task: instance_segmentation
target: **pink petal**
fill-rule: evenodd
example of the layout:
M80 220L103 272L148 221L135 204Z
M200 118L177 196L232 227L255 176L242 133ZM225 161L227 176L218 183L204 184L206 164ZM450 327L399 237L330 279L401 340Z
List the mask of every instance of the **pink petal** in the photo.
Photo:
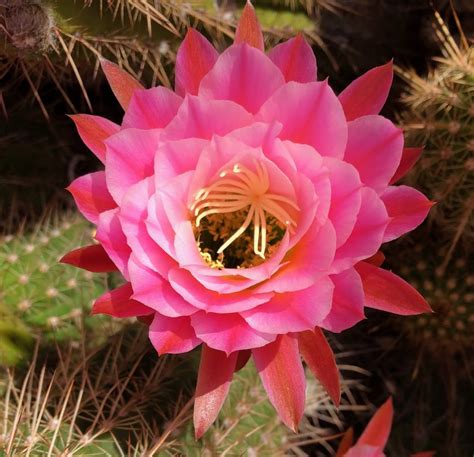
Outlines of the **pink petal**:
M345 457L346 453L347 452L348 452L353 443L353 438L354 434L353 429L351 426L344 434L339 444L337 452L335 457Z
M128 245L118 217L118 208L101 213L100 215L95 238L99 241L112 261L117 267L124 277L128 280L128 270L127 266L131 251Z
M339 99L344 109L347 120L350 121L362 116L379 113L386 101L389 93L393 78L393 64L391 60L387 64L373 68L355 80L339 95Z
M382 448L366 445L356 445L347 452L343 457L387 457L384 453Z
M264 102L280 87L284 84L284 78L280 71L265 54L256 49L245 44L232 46L222 53L212 70L203 78L198 94L204 98L233 101L252 113L256 113Z
M101 212L115 208L117 206L107 188L104 171L99 171L82 176L74 180L67 189L72 195L80 212L91 222L97 223Z
M389 271L387 271L365 262L361 262L356 265L356 269L361 277L363 285L365 297L365 306L376 309L402 315L414 315L431 311L430 306L418 292L403 279Z
M150 177L131 186L124 196L122 200L119 216L120 222L128 244L132 250L136 258L147 267L159 273L164 277L166 277L170 269L177 264L150 236L147 229L146 220L148 216L148 203L155 190L154 181L154 177Z
M306 331L298 334L298 340L299 350L305 361L315 377L316 377L326 390L337 407L339 407L340 401L340 389L339 372L333 352L321 329L317 327L312 331Z
M179 109L177 115L170 123L165 130L168 139L173 140L188 138L198 138L209 139L214 135L225 135L234 130L249 125L252 121L252 116L240 106L233 102L225 100L209 100L199 97L187 95Z
M97 116L85 114L70 115L70 117L75 124L79 134L82 140L91 151L96 155L98 159L105 163L106 150L105 141L108 137L118 132L120 128L118 125L104 118Z
M115 96L124 110L127 110L130 101L135 90L143 89L143 86L134 78L128 73L115 64L105 59L101 59L101 67Z
M357 170L351 165L341 160L330 158L324 158L324 165L328 168L331 187L330 198L330 205L329 218L335 228L336 234L336 246L339 247L347 241L354 228L361 205L362 199L362 195L361 191L362 185Z
M425 219L434 203L428 200L422 193L411 187L405 186L400 186L394 187L392 186L387 188L381 196L381 198L385 205L389 216L391 219L385 233L384 242L393 240L419 226Z
M361 280L359 275L353 267L336 275L331 275L330 278L335 285L332 307L330 312L320 326L332 332L340 332L353 326L360 321L365 318L364 313L364 293Z
M193 419L196 439L200 438L212 424L215 421L228 393L236 365L237 353L233 353L228 356L223 352L215 350L203 344L202 350L195 396Z
M201 34L193 28L189 28L185 38L177 51L175 70L175 89L178 94L184 96L185 92L196 96L201 81L214 65L219 55L210 42Z
M393 416L393 405L391 397L377 410L357 442L357 445L365 445L384 448L388 440L392 426Z
M295 292L278 294L276 295L266 303L244 312L241 315L251 327L259 331L268 333L285 334L291 332L299 332L313 328L326 317L331 307L334 286L328 276L324 276L319 279L309 288Z
M273 295L273 293L249 293L247 290L239 293L230 293L220 294L208 289L198 282L187 270L180 268L176 268L170 271L168 278L173 289L187 301L196 307L213 313L224 314L244 311L250 309L267 302Z
M96 244L76 249L71 251L60 259L61 263L72 265L92 272L110 272L117 271L117 268L104 249L100 244Z
M130 279L134 291L133 298L145 304L165 316L174 318L182 316L187 316L194 313L198 310L190 304L172 289L168 281L155 272L141 264L133 253L128 264Z
M153 174L153 169L155 154L160 142L161 130L154 130L127 129L121 131L107 140L106 178L108 188L117 203L120 203L124 195L130 186Z
M171 318L155 312L154 317L149 329L149 338L154 347L160 355L169 353L174 354L189 352L202 342L197 338L191 325L189 317L179 317Z
M304 83L316 81L317 75L317 70L316 59L312 49L301 34L296 35L298 36L276 46L268 52L268 56L278 67L284 76L286 81L295 81Z
M90 314L105 314L120 318L124 318L148 315L153 313L153 310L138 302L130 298L133 292L130 283L127 283L115 289L107 292L97 299L94 303Z
M279 335L274 343L252 350L256 366L263 384L271 402L277 411L283 422L296 433L299 422L303 416L305 399L305 377L303 367L300 358L297 339L290 335Z
M415 164L419 158L423 151L423 146L418 148L404 148L402 154L401 160L399 165L395 173L391 179L389 184L393 184L403 177L407 173L408 173Z
M181 104L183 99L167 88L159 86L151 89L137 90L134 92L123 120L122 128L136 128L145 129L164 128L174 118Z
M263 37L260 25L254 9L250 1L247 1L242 13L236 30L235 39L234 43L245 43L262 51L264 50L264 44Z
M249 326L240 315L236 313L228 314L222 314L208 313L201 311L191 316L191 322L196 332L196 335L201 339L209 346L217 350L230 354L236 351L255 348L263 346L274 340L276 336L256 331Z
M364 116L348 123L348 140L344 160L354 165L359 172L362 183L371 187L378 192L381 192L388 184L400 162L403 148L403 132L387 119L380 116Z
M379 251L372 256L364 260L366 262L376 266L379 267L383 264L385 260L385 256L382 251Z
M351 267L358 261L373 256L379 249L382 242L389 219L385 206L375 191L365 186L361 191L362 200L360 210L353 230L349 238L341 247L337 249L332 269L332 273L337 273Z
M280 135L281 140L287 139L299 143L308 144L314 147L320 155L342 158L345 150L347 138L347 125L343 110L336 96L326 81L303 84L291 81L287 83L279 89L267 100L258 113L258 119L266 122L277 121L283 125L283 129Z

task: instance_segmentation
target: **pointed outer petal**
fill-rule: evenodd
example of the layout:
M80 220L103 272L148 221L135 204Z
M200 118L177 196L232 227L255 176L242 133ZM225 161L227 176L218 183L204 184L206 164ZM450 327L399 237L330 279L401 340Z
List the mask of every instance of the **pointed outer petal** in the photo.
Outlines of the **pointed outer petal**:
M390 186L382 193L381 198L386 207L388 214L391 219L384 236L384 242L393 240L419 226L425 219L434 203L428 200L422 193L411 187L405 186Z
M392 425L394 411L393 408L392 398L390 396L387 401L380 407L371 419L364 431L358 440L356 445L365 445L384 448L388 440Z
M173 140L188 138L198 138L209 139L214 135L225 135L234 130L251 124L252 120L252 115L236 103L226 100L208 100L204 98L187 95L179 109L177 114L173 120L169 123L165 130L166 135L168 139Z
M230 100L236 103L252 113L256 113L265 101L280 87L284 84L284 78L277 66L263 53L256 49L245 44L238 44L230 47L221 54L213 68L203 79L200 86L199 95L209 99Z
M226 294L222 294L209 290L198 282L188 271L180 268L176 268L170 271L168 279L173 289L188 302L197 308L218 314L224 314L244 311L265 303L273 297L273 293L253 293L248 291L244 291L240 293Z
M305 399L305 376L299 353L297 339L290 335L278 335L276 341L265 346L252 351L256 366L263 384L271 402L277 411L283 422L291 429L296 432L299 423L303 415Z
M119 219L124 233L127 239L127 243L130 247L135 257L145 266L159 273L161 276L166 277L170 269L174 267L176 263L149 235L145 221L148 215L148 202L153 195L155 190L154 177L150 177L131 186L122 199L119 215Z
M118 208L101 213L100 215L95 238L100 242L107 254L125 278L128 280L128 270L127 266L131 251L124 234L118 217Z
M193 28L189 28L185 37L177 52L175 71L175 92L182 96L186 93L197 95L200 83L202 79L210 70L214 65L218 57L218 53L207 39L203 35Z
M89 149L96 155L98 159L105 163L106 150L105 141L108 137L116 133L120 130L120 126L106 119L99 116L85 114L69 115L73 121L82 140Z
M384 453L382 448L368 445L356 445L347 452L343 457L387 457Z
M82 176L74 180L67 189L72 195L80 212L91 222L97 224L100 213L114 208L117 206L109 192L106 185L105 174L102 170Z
M208 140L192 138L174 141L167 141L160 146L155 157L154 165L155 175L155 183L157 190L168 180L186 172L196 169L199 157L202 152L209 144Z
M347 120L350 121L362 116L379 113L386 101L392 84L393 76L393 62L391 61L386 64L373 68L355 80L339 95L339 99L344 109Z
M195 396L193 419L196 439L200 438L212 424L215 421L228 393L232 379L235 370L238 353L233 353L227 356L224 352L215 350L204 344L202 350Z
M365 298L365 306L376 309L402 315L414 315L432 311L429 305L425 300L414 288L401 278L393 273L365 262L359 262L355 268L361 277L363 285Z
M419 147L415 148L404 148L402 154L401 160L399 165L395 173L388 184L393 184L403 177L407 173L408 173L415 164L421 155L423 151L423 147Z
M317 78L317 68L316 59L312 49L300 33L296 37L278 45L271 49L268 53L269 58L274 62L284 75L286 81L295 81L303 83L315 82Z
M130 283L127 283L113 290L107 292L97 299L92 306L91 314L105 314L120 318L124 318L148 315L154 313L154 310L130 298L133 292Z
M152 130L126 129L109 138L106 142L107 147L106 170L106 179L109 190L117 203L119 203L130 186L153 174L153 169L155 154L160 143L161 130Z
M238 44L241 43L245 43L252 47L256 48L262 51L264 50L264 40L260 25L254 8L250 1L247 1L242 13L236 30L234 43Z
M268 146L272 144L281 131L282 125L277 122L266 123L262 122L255 122L249 125L233 131L227 136L232 138L249 146L254 148L261 147L265 150Z
M105 59L101 59L100 63L103 71L112 90L115 96L124 110L127 110L130 101L135 90L143 89L143 86L134 78L128 73L115 64Z
M267 281L258 286L254 291L263 292L274 292L281 293L297 291L310 287L324 274L328 271L334 258L336 238L334 228L329 220L324 226L320 227L316 223L311 226L306 234L288 255L289 261Z
M297 143L309 144L315 148L320 155L342 158L346 147L347 137L347 123L341 106L336 96L326 81L303 84L291 81L287 83L276 91L265 103L261 108L256 119L265 122L276 121L281 122L284 127L279 137L283 140L287 139Z
M329 213L329 218L334 226L336 232L337 242L336 244L338 248L345 243L351 234L357 220L357 216L360 210L362 200L362 196L361 192L362 186L357 170L351 165L340 160L331 158L324 158L324 164L329 171L329 175L331 186L331 205Z
M354 165L359 172L362 183L380 192L386 187L399 165L401 159L404 141L402 130L398 128L389 120L381 116L372 115L374 116L365 116L348 123L348 139L345 153L344 160Z
M364 187L361 191L362 200L360 210L353 230L349 238L341 247L337 249L331 272L337 273L353 266L357 261L365 259L374 255L380 248L386 228L390 220L385 207L379 196L370 188Z
M365 318L364 313L364 293L361 280L359 275L353 267L336 275L331 275L330 278L335 286L331 311L325 319L319 326L332 332L340 332L353 326L357 323Z
M344 434L339 445L336 456L334 457L344 457L347 451L349 450L353 443L353 437L354 433L352 427L350 427Z
M366 259L365 258L365 262L369 263L378 267L379 267L383 264L385 260L385 256L382 251L378 251L378 252L373 255L373 256Z
M299 350L305 361L313 374L324 387L335 404L339 408L340 400L340 388L339 373L334 354L321 329L317 327L313 331L309 330L298 334L298 340Z
M236 363L235 372L239 371L246 366L251 356L252 355L251 350L240 350L242 351L238 351L238 354Z
M136 90L133 94L126 112L123 119L122 128L128 128L153 129L166 127L176 114L183 99L167 88L159 86L150 89Z
M128 264L130 277L134 292L132 297L157 311L161 314L172 318L191 315L198 310L194 307L173 290L167 281L158 274L144 266L136 258L133 253Z
M93 272L110 272L117 271L117 268L107 254L102 246L98 244L79 248L69 252L59 260L62 263L67 264Z
M177 317L171 318L155 312L154 317L149 329L149 336L150 340L157 352L161 355L169 353L174 354L189 352L202 342L197 338L191 325L189 317Z
M268 302L240 314L251 327L259 331L270 333L283 334L291 332L300 332L312 329L327 316L331 308L334 286L329 277L325 276L317 280L314 285L306 289L290 293L277 294Z
M196 332L196 335L201 339L209 346L217 350L226 352L228 354L241 350L250 349L263 346L275 340L276 335L259 332L251 328L238 313L222 314L210 313L201 311L191 316L191 323Z

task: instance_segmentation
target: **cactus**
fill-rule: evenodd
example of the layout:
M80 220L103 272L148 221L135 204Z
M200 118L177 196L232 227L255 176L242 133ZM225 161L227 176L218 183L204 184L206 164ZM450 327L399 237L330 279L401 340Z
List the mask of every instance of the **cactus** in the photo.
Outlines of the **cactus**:
M107 282L113 279L104 275L94 275L58 264L58 259L69 250L92 238L92 230L90 225L77 215L68 215L56 221L50 221L41 225L31 234L4 237L0 247L0 276L2 280L0 292L0 314L5 315L0 332L0 346L5 347L9 346L10 350L3 352L2 363L11 363L18 359L24 346L35 336L41 335L45 341L79 339L83 326L104 325L105 319L89 319L87 316L92 300L106 290Z
M413 71L398 71L407 82L407 88L402 100L406 109L401 115L401 123L407 134L407 143L414 145L425 144L422 157L408 178L408 182L416 182L416 186L439 203L430 211L430 220L437 228L449 247L442 263L444 269L450 261L459 242L468 250L472 247L474 239L474 102L474 47L466 45L458 46L446 28L438 14L439 25L436 33L443 41L442 49L443 57L438 59L436 67L425 77L420 77Z

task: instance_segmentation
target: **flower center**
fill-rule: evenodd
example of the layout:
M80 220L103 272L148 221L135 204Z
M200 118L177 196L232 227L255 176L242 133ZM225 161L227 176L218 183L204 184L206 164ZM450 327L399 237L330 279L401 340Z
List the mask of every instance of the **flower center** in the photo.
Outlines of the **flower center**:
M239 268L253 266L261 262L276 249L286 230L292 233L297 225L291 214L300 209L290 198L269 192L270 183L267 169L262 163L255 161L255 171L237 163L231 169L221 172L218 178L213 184L198 191L190 208L194 215L195 233L199 249L205 261L213 268L234 267ZM253 236L249 235L248 230L253 224Z

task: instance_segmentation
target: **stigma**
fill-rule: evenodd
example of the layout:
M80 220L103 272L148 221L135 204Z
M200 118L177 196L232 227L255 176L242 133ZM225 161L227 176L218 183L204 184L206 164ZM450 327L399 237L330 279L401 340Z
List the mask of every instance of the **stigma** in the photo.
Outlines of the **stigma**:
M267 238L268 232L267 219L276 220L292 234L296 227L296 222L290 213L291 209L299 211L297 204L285 196L269 192L270 184L268 172L263 163L254 160L255 169L251 170L237 162L231 169L222 171L217 179L213 184L198 191L190 208L195 219L194 224L198 229L204 219L214 215L225 215L227 219L234 217L238 212L239 216L244 211L246 215L241 224L217 250L217 254L221 254L247 231L253 223L253 253L264 260L267 252Z

